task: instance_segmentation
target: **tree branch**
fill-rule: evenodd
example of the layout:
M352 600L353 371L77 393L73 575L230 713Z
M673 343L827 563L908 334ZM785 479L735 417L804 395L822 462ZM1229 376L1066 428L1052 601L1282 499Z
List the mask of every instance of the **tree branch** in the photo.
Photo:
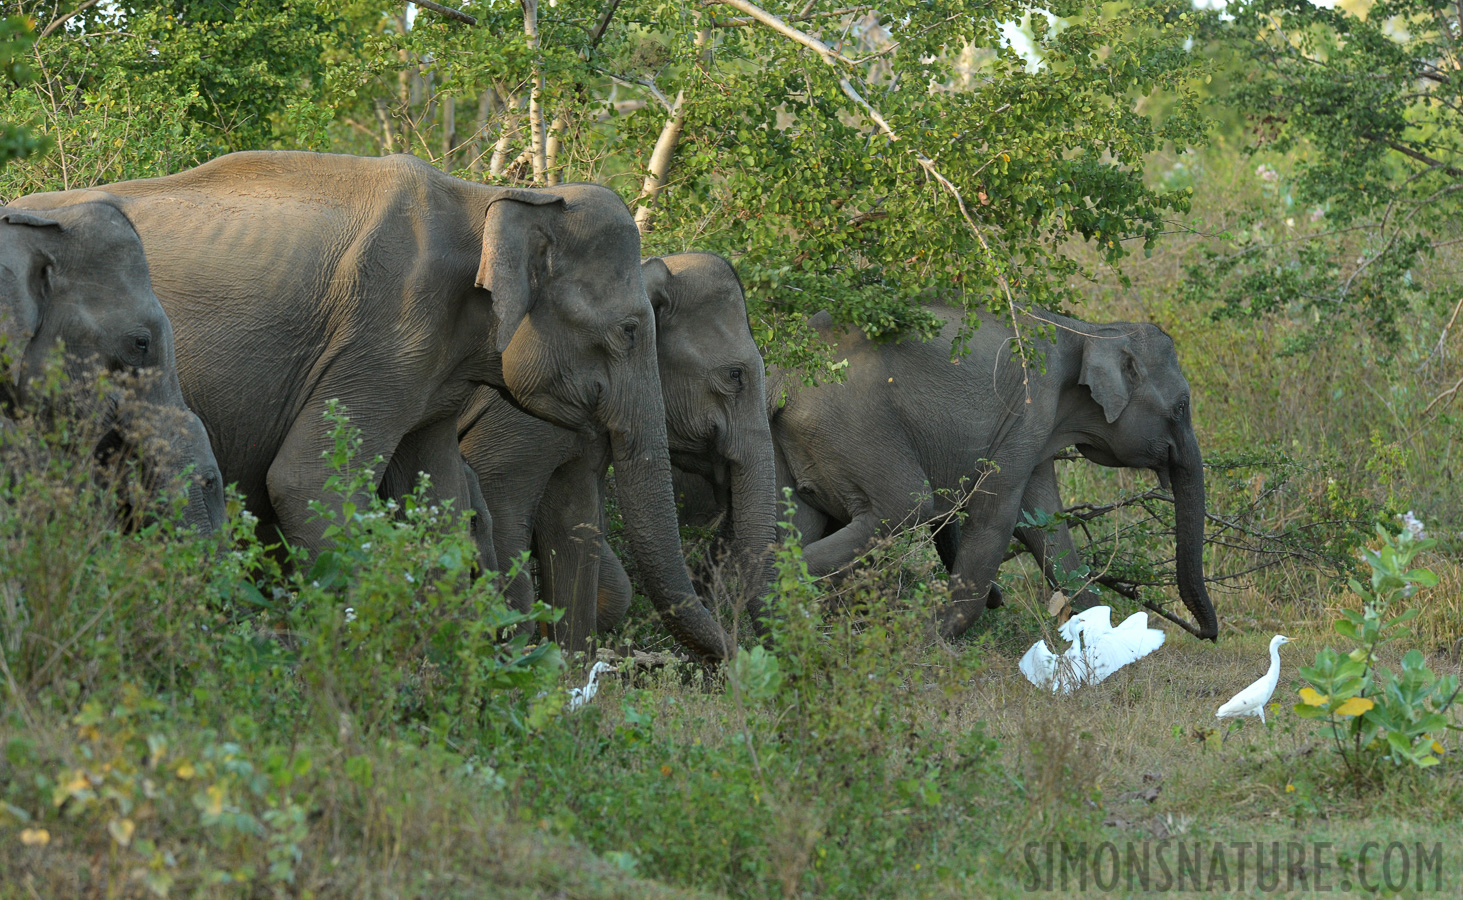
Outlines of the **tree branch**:
M785 21L755 5L744 0L717 0L722 5L729 6L746 14L752 19L819 54L829 64L841 63L848 66L853 66L855 62L813 36L787 25Z
M854 6L823 12L803 12L785 17L784 22L806 21L827 18L835 18L847 15L866 12L874 8L870 6ZM712 25L719 28L744 27L755 24L760 21L749 16L733 18L713 20ZM708 0L702 7L708 7L718 5L722 0Z
M1363 137L1381 143L1402 154L1448 174L1456 178L1463 178L1463 170L1432 158L1399 142L1383 136L1371 133L1364 133Z
M459 10L439 4L430 0L407 0L420 8L427 9L447 17L473 26L477 25L477 19L470 15Z
M73 10L57 17L43 29L36 39L38 41L47 37L75 16L96 5L101 0L87 0Z

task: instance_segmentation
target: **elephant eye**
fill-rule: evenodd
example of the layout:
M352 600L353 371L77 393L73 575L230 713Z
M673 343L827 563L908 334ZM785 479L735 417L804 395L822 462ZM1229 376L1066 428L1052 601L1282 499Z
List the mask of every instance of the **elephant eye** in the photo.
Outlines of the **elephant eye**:
M731 380L739 384L743 381L743 372L741 368L737 367L732 367L728 373Z

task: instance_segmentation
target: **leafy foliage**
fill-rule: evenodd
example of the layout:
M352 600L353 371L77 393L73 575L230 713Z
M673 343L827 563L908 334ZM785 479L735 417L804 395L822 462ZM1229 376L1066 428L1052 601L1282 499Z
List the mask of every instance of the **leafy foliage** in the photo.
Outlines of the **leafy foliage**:
M1373 333L1396 345L1400 313L1424 294L1415 277L1418 265L1453 234L1463 209L1463 83L1456 74L1463 51L1463 23L1452 0L1383 0L1368 4L1317 5L1300 0L1255 0L1233 5L1233 20L1215 31L1241 50L1247 75L1235 85L1228 100L1248 115L1260 164L1255 173L1269 182L1285 228L1277 230L1258 215L1227 234L1225 245L1191 272L1193 290L1208 296L1218 275L1225 278L1222 314L1250 316L1279 312L1311 319L1316 327L1297 348L1305 348L1349 321L1361 320ZM1294 172L1281 172L1267 162L1284 154L1295 159ZM1456 302L1446 289L1437 302Z
M0 89L9 94L28 83L33 77L25 58L34 40L34 22L27 17L9 16L0 20ZM41 153L48 145L44 138L37 136L22 122L0 120L0 167L12 159L22 159Z
M1453 726L1447 714L1459 692L1457 675L1437 676L1426 664L1423 654L1414 648L1402 656L1400 673L1379 666L1378 648L1406 634L1405 624L1418 615L1419 590L1437 585L1438 577L1428 569L1412 567L1413 559L1436 544L1423 536L1420 524L1395 535L1378 525L1380 548L1363 552L1372 572L1369 586L1353 579L1350 588L1362 601L1362 610L1345 609L1334 627L1337 634L1356 642L1357 648L1343 655L1328 647L1317 654L1314 665L1299 671L1309 686L1300 690L1301 701L1293 710L1303 718L1323 721L1349 774L1358 780L1374 774L1383 761L1425 768L1436 764L1443 745L1436 739ZM1405 603L1410 607L1399 613L1395 611Z

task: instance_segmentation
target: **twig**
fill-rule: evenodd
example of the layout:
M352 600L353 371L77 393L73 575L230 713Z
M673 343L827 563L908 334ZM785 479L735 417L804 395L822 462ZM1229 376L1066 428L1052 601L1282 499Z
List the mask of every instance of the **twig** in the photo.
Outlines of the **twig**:
M477 26L477 19L470 15L459 10L439 4L430 0L407 0L417 6L427 9L469 25Z
M833 18L870 11L872 6L856 6L843 8L822 12L802 12L782 18L784 22L806 21L824 18ZM750 16L743 18L715 19L712 24L716 27L721 28L742 27L755 24L759 21ZM706 7L718 5L722 0L710 0L701 6Z

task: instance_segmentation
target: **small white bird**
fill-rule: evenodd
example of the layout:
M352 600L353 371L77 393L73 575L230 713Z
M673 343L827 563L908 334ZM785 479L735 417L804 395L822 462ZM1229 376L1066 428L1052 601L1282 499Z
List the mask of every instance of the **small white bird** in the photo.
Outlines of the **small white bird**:
M1272 639L1269 646L1271 662L1265 675L1241 691L1220 707L1216 714L1216 718L1237 717L1256 714L1264 724L1264 706L1269 701L1277 686L1280 672L1280 662L1277 648L1293 640L1277 633Z
M591 701L598 691L598 678L602 673L610 671L612 667L607 662L599 661L594 664L590 671L587 683L581 688L571 689L565 707L565 712L573 712Z
M1111 626L1111 609L1105 606L1096 606L1075 615L1058 629L1059 636L1071 642L1071 647L1059 655L1052 652L1044 640L1037 641L1020 660L1019 669L1031 683L1039 687L1050 687L1053 692L1067 693L1079 686L1099 683L1124 666L1148 655L1163 645L1164 632L1147 626L1147 613L1134 613L1116 627Z

